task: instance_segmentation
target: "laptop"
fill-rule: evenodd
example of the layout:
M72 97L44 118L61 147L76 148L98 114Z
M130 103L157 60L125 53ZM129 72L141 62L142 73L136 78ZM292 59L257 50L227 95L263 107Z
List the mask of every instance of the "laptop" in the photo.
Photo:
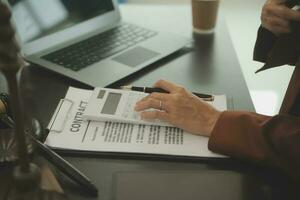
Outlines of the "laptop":
M117 0L90 0L86 1L80 0L8 0L13 14L13 22L17 31L17 39L20 44L22 54L28 62L77 80L92 86L106 86L113 83L182 48L187 43L186 39L174 35L162 33L128 23L122 22Z

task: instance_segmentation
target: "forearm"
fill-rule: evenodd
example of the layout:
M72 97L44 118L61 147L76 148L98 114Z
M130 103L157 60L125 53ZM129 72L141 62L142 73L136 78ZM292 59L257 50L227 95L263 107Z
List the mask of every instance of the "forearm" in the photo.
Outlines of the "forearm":
M270 117L248 112L234 112L226 111L221 114L211 134L209 142L209 149L213 151L225 154L239 159L245 159L253 161L261 161L267 158L270 153L270 151L266 145L263 137L262 130L264 124Z
M270 166L274 166L279 167L289 173L291 177L296 177L296 179L300 180L300 148L300 117L279 114L273 117L261 115L255 113L245 112L227 112L222 113L213 130L209 142L209 149L215 152L224 154L235 158Z

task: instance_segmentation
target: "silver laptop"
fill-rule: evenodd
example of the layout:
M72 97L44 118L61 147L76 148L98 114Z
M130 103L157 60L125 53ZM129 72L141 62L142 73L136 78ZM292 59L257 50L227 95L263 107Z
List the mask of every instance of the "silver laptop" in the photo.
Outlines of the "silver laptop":
M117 0L90 0L86 1L82 0L8 0L13 14L13 21L17 29L18 39L21 44L22 53L27 61L93 86L106 86L137 71L150 64L182 48L186 43L186 39L171 35L150 30L146 28L122 22L118 7Z

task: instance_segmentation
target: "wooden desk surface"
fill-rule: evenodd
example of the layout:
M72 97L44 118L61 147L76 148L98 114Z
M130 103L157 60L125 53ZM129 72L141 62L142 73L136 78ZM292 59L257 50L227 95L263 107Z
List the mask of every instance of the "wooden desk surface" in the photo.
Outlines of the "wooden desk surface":
M195 92L203 92L217 94L226 94L228 99L229 109L255 111L229 35L224 20L219 21L215 35L211 36L203 36L193 37L190 28L185 29L187 21L179 19L186 19L190 14L186 8L174 7L174 14L171 6L165 7L146 6L138 8L136 7L124 6L124 18L135 20L139 25L143 20L145 26L149 25L152 28L165 30L170 23L170 30L174 29L176 24L180 34L190 38L192 48L186 48L150 66L141 72L118 82L111 86L114 87L131 83L136 85L147 86L151 85L159 79L167 79L182 85ZM113 198L114 189L115 183L113 178L116 173L121 172L158 172L162 171L201 172L208 170L226 170L230 173L235 172L240 174L245 184L237 188L233 187L231 191L236 191L241 195L241 199L251 199L254 194L248 190L249 186L257 188L257 192L261 192L266 195L271 195L280 199L280 195L278 191L279 186L276 181L272 181L264 170L236 162L229 163L200 161L195 162L180 160L175 161L149 158L142 159L128 158L126 159L107 156L93 157L80 156L74 157L64 157L67 159L93 180L99 189L99 197L95 198L89 197L75 185L71 184L69 180L59 176L71 200L88 199L108 200ZM34 66L31 66L24 69L21 76L21 84L25 107L29 113L41 120L46 126L60 99L64 97L66 91L69 86L85 88L92 88L88 86ZM222 188L222 184L230 184L225 177L223 182L219 182L218 188ZM160 15L155 17L152 14L156 12L158 10ZM144 20L138 19L134 16L142 16ZM285 191L281 186L280 191ZM249 180L250 175L254 179ZM206 188L212 191L213 188ZM223 200L227 200L225 196Z

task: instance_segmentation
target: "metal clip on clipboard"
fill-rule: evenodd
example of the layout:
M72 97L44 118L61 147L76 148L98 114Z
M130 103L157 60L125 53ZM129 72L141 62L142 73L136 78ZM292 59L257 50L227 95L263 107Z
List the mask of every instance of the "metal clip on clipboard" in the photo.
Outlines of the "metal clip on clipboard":
M70 110L71 111L74 104L75 103L71 100L67 99L61 99L54 113L50 123L49 127L48 127L51 132L60 133L63 131L66 124L66 122L70 114Z

